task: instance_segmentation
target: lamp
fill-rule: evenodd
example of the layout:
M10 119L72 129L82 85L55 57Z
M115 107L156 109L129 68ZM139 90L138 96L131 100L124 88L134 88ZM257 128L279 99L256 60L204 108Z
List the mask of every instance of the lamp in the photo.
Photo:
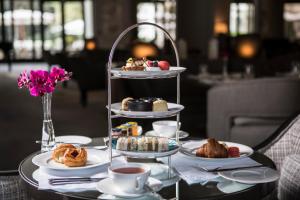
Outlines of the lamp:
M214 32L216 35L219 34L227 34L228 32L228 27L226 23L224 22L215 22L214 27Z
M85 49L89 51L92 51L96 49L96 43L94 39L87 39L85 42Z
M132 54L135 58L152 57L157 57L158 55L158 49L155 45L150 43L139 42L135 44L132 49Z

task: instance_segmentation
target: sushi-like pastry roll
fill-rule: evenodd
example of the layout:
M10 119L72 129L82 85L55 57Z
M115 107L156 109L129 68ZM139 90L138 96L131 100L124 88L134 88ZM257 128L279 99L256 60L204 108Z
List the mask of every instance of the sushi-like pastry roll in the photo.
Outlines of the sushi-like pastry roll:
M130 151L131 149L131 144L132 138L131 137L127 137L127 146L126 150Z
M147 150L150 151L154 151L152 144L153 137L149 137L147 141Z
M139 138L138 139L138 151L144 151L143 138L143 137Z
M148 143L149 137L142 137L143 139L143 147L144 151L149 151L148 147Z
M120 137L117 141L116 149L119 150L127 150L127 138L123 137Z
M159 138L158 141L158 152L161 152L168 151L168 139L166 138Z
M157 137L153 137L152 142L152 147L153 151L158 151L158 138Z
M136 151L137 149L137 138L133 137L131 139L131 144L130 151Z

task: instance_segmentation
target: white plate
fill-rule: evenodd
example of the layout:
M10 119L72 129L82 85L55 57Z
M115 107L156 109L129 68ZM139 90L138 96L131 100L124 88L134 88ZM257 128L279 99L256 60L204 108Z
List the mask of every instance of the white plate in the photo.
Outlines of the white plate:
M157 118L173 116L180 112L180 111L184 109L184 106L178 104L172 103L168 103L168 111L160 112L154 112L150 111L146 112L138 111L125 111L121 110L121 103L113 103L115 104L111 104L111 110L116 114L123 115L127 117L134 118Z
M92 139L88 137L84 136L72 135L67 135L65 136L59 136L55 137L55 141L59 143L63 143L78 144L88 144L92 142Z
M279 172L273 169L266 167L257 167L259 168L255 168L239 170L228 171L218 172L219 175L226 179L233 180L231 181L236 181L241 183L250 184L254 184L263 183L272 182L276 181L279 177Z
M164 135L156 132L153 130L149 131L144 134L147 136L160 137L164 137ZM179 139L183 139L189 136L189 133L180 130L179 133ZM169 138L172 139L176 139L175 137L173 138Z
M192 141L182 144L182 149L181 147L180 152L188 156L207 161L225 161L238 159L250 156L252 153L253 155L253 150L251 147L241 144L231 142L219 141L220 143L224 143L229 147L238 147L240 151L240 157L224 158L215 158L197 157L196 154L196 150L204 144L208 142L207 141L205 138L205 140L197 141Z
M173 77L186 70L186 68L182 67L175 67L171 66L169 70L155 71L122 71L122 69L120 68L115 68L111 69L111 72L114 76L122 78L137 78L135 79L144 78L160 78Z
M127 151L115 150L115 152L121 154L121 155L136 158L155 158L169 156L174 154L178 152L179 151L179 147L177 147L174 149L169 151L163 152L155 152L151 151L147 152L147 151L142 152L132 151Z
M43 153L35 156L32 160L33 164L46 169L58 170L63 171L78 170L82 170L94 168L108 163L109 161L108 154L105 152L100 150L90 149L86 149L88 155L87 162L86 166L78 167L68 167L64 164L58 163L51 159L51 157L52 151Z
M119 197L130 198L134 198L146 195L151 193L152 192L151 190L155 191L159 191L162 187L162 183L158 180L154 178L149 177L148 180L148 186L151 188L146 187L139 193L128 193L121 191L118 187L114 185L111 178L107 178L102 180L97 183L96 189L102 193L112 195Z

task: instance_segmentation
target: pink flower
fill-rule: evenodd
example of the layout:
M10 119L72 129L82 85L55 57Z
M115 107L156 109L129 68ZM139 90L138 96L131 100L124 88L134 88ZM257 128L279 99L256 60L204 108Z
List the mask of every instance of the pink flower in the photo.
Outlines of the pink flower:
M53 67L51 70L50 75L51 79L56 83L58 82L62 82L68 80L70 80L70 78L72 74L70 73L69 73L63 69L57 67Z
M23 73L21 73L18 79L18 87L21 88L25 86L29 89L31 95L34 96L42 96L46 93L52 93L54 90L57 82L61 82L64 81L69 80L72 74L64 70L57 67L55 67L51 70L50 74L48 71L42 70L32 70L31 69L29 77L25 70Z
M17 80L18 84L19 89L20 88L23 88L24 86L27 87L29 86L29 81L30 81L28 76L26 70L25 71L21 73Z
M55 86L55 82L52 81L48 72L47 71L39 70L33 71L33 69L30 73L30 79L29 90L31 95L34 96L42 96L46 93L50 93L54 91Z

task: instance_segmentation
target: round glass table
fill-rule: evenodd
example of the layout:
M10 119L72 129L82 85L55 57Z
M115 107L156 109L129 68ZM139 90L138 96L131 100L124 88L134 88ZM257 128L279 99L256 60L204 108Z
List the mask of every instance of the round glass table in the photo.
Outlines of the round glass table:
M216 182L210 182L204 185L197 184L189 185L183 180L178 181L178 187L176 187L176 184L169 186L165 187L157 193L164 199L182 199L186 200L191 199L195 200L210 199L241 199L245 200L249 199L261 199L270 194L275 188L275 183L271 183L257 184L251 187L237 191L226 193L219 190ZM38 190L38 183L32 176L33 172L39 168L32 163L32 158L41 152L37 152L30 155L21 162L19 166L19 173L23 181L23 183L31 196L35 199L59 200L62 199L64 200L69 199L97 199L101 193L95 190L93 191L75 192L77 191L71 192L63 193L51 190ZM275 169L274 163L267 157L260 153L256 152L250 156L251 158L258 162ZM103 138L94 138L90 146L100 145L104 145Z

